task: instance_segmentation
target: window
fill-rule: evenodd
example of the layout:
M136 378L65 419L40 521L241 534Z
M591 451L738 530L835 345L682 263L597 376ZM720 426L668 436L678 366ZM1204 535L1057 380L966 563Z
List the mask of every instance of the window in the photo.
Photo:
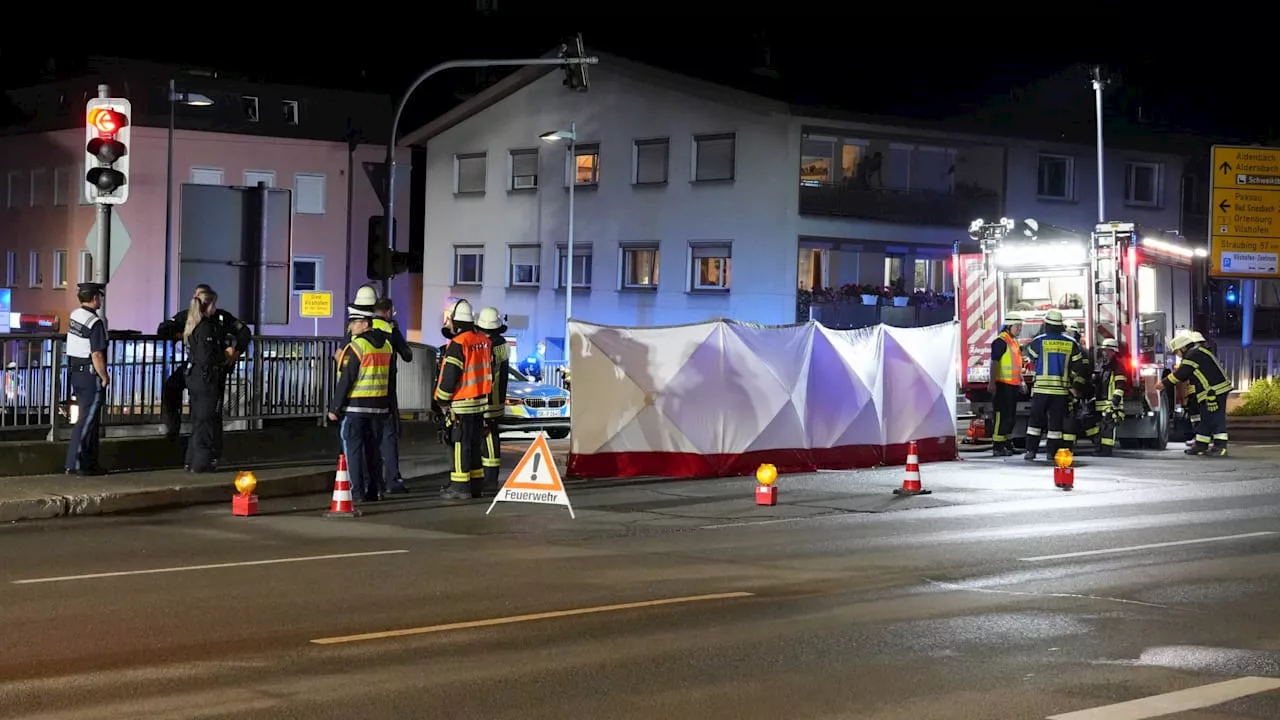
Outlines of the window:
M713 242L698 242L690 244L690 280L689 289L693 291L728 291L730 282L731 243Z
M1074 200L1074 158L1063 156L1040 154L1038 162L1038 177L1037 194L1040 199L1063 200Z
M595 143L576 145L574 149L573 168L573 180L578 185L597 185L599 180L599 145ZM568 181L566 177L566 188Z
M833 138L807 136L801 140L800 185L805 186L817 187L834 181L833 169L835 153L835 142Z
M620 269L620 287L626 289L656 289L658 284L659 256L659 249L657 245L651 245L625 246L620 249L621 256Z
M276 181L276 176L274 171L266 171L248 170L244 172L244 185L248 187L256 187L259 182L265 183L267 187L275 187Z
M68 206L69 176L69 170L65 168L56 168L54 172L53 205L59 207Z
M53 268L52 289L66 289L68 284L68 254L67 250L55 250L53 253Z
M324 215L326 211L326 176L322 174L315 174L299 173L294 175L294 210L296 214Z
M220 186L224 184L224 173L222 169L193 167L191 170L191 184L206 185L216 185Z
M286 125L295 126L299 125L299 105L297 100L283 100L282 103L283 118Z
M40 269L40 253L37 251L30 251L29 257L28 287L37 288L42 286L43 280Z
M540 254L541 250L540 246L510 246L509 251L509 285L515 287L538 286L541 279Z
M539 156L537 149L510 150L509 159L509 167L510 173L508 190L521 190L536 189L538 184Z
M632 183L638 185L647 185L666 184L668 180L669 156L669 139L657 139L635 140L633 146L633 174Z
M454 251L455 257L453 279L453 285L480 285L483 281L484 259L484 248L480 246L455 246Z
M305 257L295 256L292 261L292 293L296 294L321 290L323 282L323 259L316 257Z
M86 249L79 252L79 283L93 282L93 257L91 251Z
M487 157L485 153L455 155L454 169L455 173L454 184L454 194L485 193Z
M733 180L735 176L735 134L696 135L693 139L693 167L692 180L696 182Z
M592 281L593 255L591 246L575 243L573 254L572 281L574 288L590 288ZM557 248L557 289L563 289L567 286L568 274L567 262L568 254L567 245L562 245Z
M887 253L884 262L885 273L884 276L884 286L891 286L898 282L899 279L903 280L905 286L905 267L906 258L905 254Z
M10 287L16 286L19 275L18 258L17 252L13 251L5 251L6 263L5 286Z
M259 101L258 97L245 95L241 99L241 105L244 118L250 122L258 122L260 117L259 112Z
M44 207L50 205L51 195L50 178L47 170L43 169L32 170L30 177L30 188L29 203L31 207Z
M21 172L10 172L8 175L7 198L7 207L12 208L25 207L29 205L29 194L30 186L29 179L25 173Z
M1161 198L1161 166L1155 163L1137 162L1127 162L1126 169L1125 204L1134 206L1159 207Z

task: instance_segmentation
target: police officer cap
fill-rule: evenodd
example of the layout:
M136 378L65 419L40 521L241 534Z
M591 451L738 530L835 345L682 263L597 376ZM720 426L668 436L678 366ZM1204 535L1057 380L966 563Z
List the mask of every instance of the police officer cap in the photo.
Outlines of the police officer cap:
M89 292L91 293L105 295L106 284L91 282L85 282L77 284L77 290L80 292Z

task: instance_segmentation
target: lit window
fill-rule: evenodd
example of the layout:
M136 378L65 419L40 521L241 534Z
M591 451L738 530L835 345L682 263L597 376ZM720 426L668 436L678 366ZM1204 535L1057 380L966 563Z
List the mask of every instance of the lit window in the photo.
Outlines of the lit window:
M721 291L728 290L730 285L731 259L731 245L727 243L698 243L690 246L690 289L697 291Z
M582 144L574 147L574 181L579 185L594 185L599 183L599 144Z
M631 246L621 248L622 259L621 266L621 287L628 289L656 289L658 282L659 260L659 248L655 245L646 245L642 246Z

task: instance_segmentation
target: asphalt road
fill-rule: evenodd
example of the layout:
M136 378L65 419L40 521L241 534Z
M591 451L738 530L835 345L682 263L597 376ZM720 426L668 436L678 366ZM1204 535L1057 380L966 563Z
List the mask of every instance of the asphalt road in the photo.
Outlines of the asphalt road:
M555 718L866 718L874 720L1086 720L1280 718L1280 479L1280 450L1240 447L1232 460L1188 459L1174 451L1081 462L1074 493L1053 490L1046 466L981 458L923 467L928 496L894 499L895 469L784 478L777 508L755 508L748 480L726 480L570 490L577 518L555 506L478 502L445 507L425 493L373 506L358 521L321 518L327 497L264 502L261 518L233 518L226 507L0 527L0 718Z

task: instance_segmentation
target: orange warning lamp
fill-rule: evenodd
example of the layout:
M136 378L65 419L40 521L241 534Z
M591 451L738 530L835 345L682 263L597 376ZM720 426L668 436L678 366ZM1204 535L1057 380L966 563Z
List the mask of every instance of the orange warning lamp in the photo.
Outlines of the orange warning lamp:
M236 490L242 495L251 495L256 488L257 482L255 475L250 471L242 471L237 474L234 483Z
M1067 491L1072 490L1074 485L1074 468L1072 467L1073 455L1071 451L1065 447L1057 451L1054 456L1055 467L1053 473L1055 487Z
M1068 468L1072 466L1073 460L1073 453L1068 448L1060 448L1055 454L1054 459L1056 467L1061 468Z
M234 516L252 516L257 514L258 506L258 498L255 493L257 482L255 475L250 471L241 471L235 476L234 485L239 494L233 496L232 508Z
M766 463L758 467L755 475L758 483L763 486L767 487L773 485L776 481L778 476L776 466Z

